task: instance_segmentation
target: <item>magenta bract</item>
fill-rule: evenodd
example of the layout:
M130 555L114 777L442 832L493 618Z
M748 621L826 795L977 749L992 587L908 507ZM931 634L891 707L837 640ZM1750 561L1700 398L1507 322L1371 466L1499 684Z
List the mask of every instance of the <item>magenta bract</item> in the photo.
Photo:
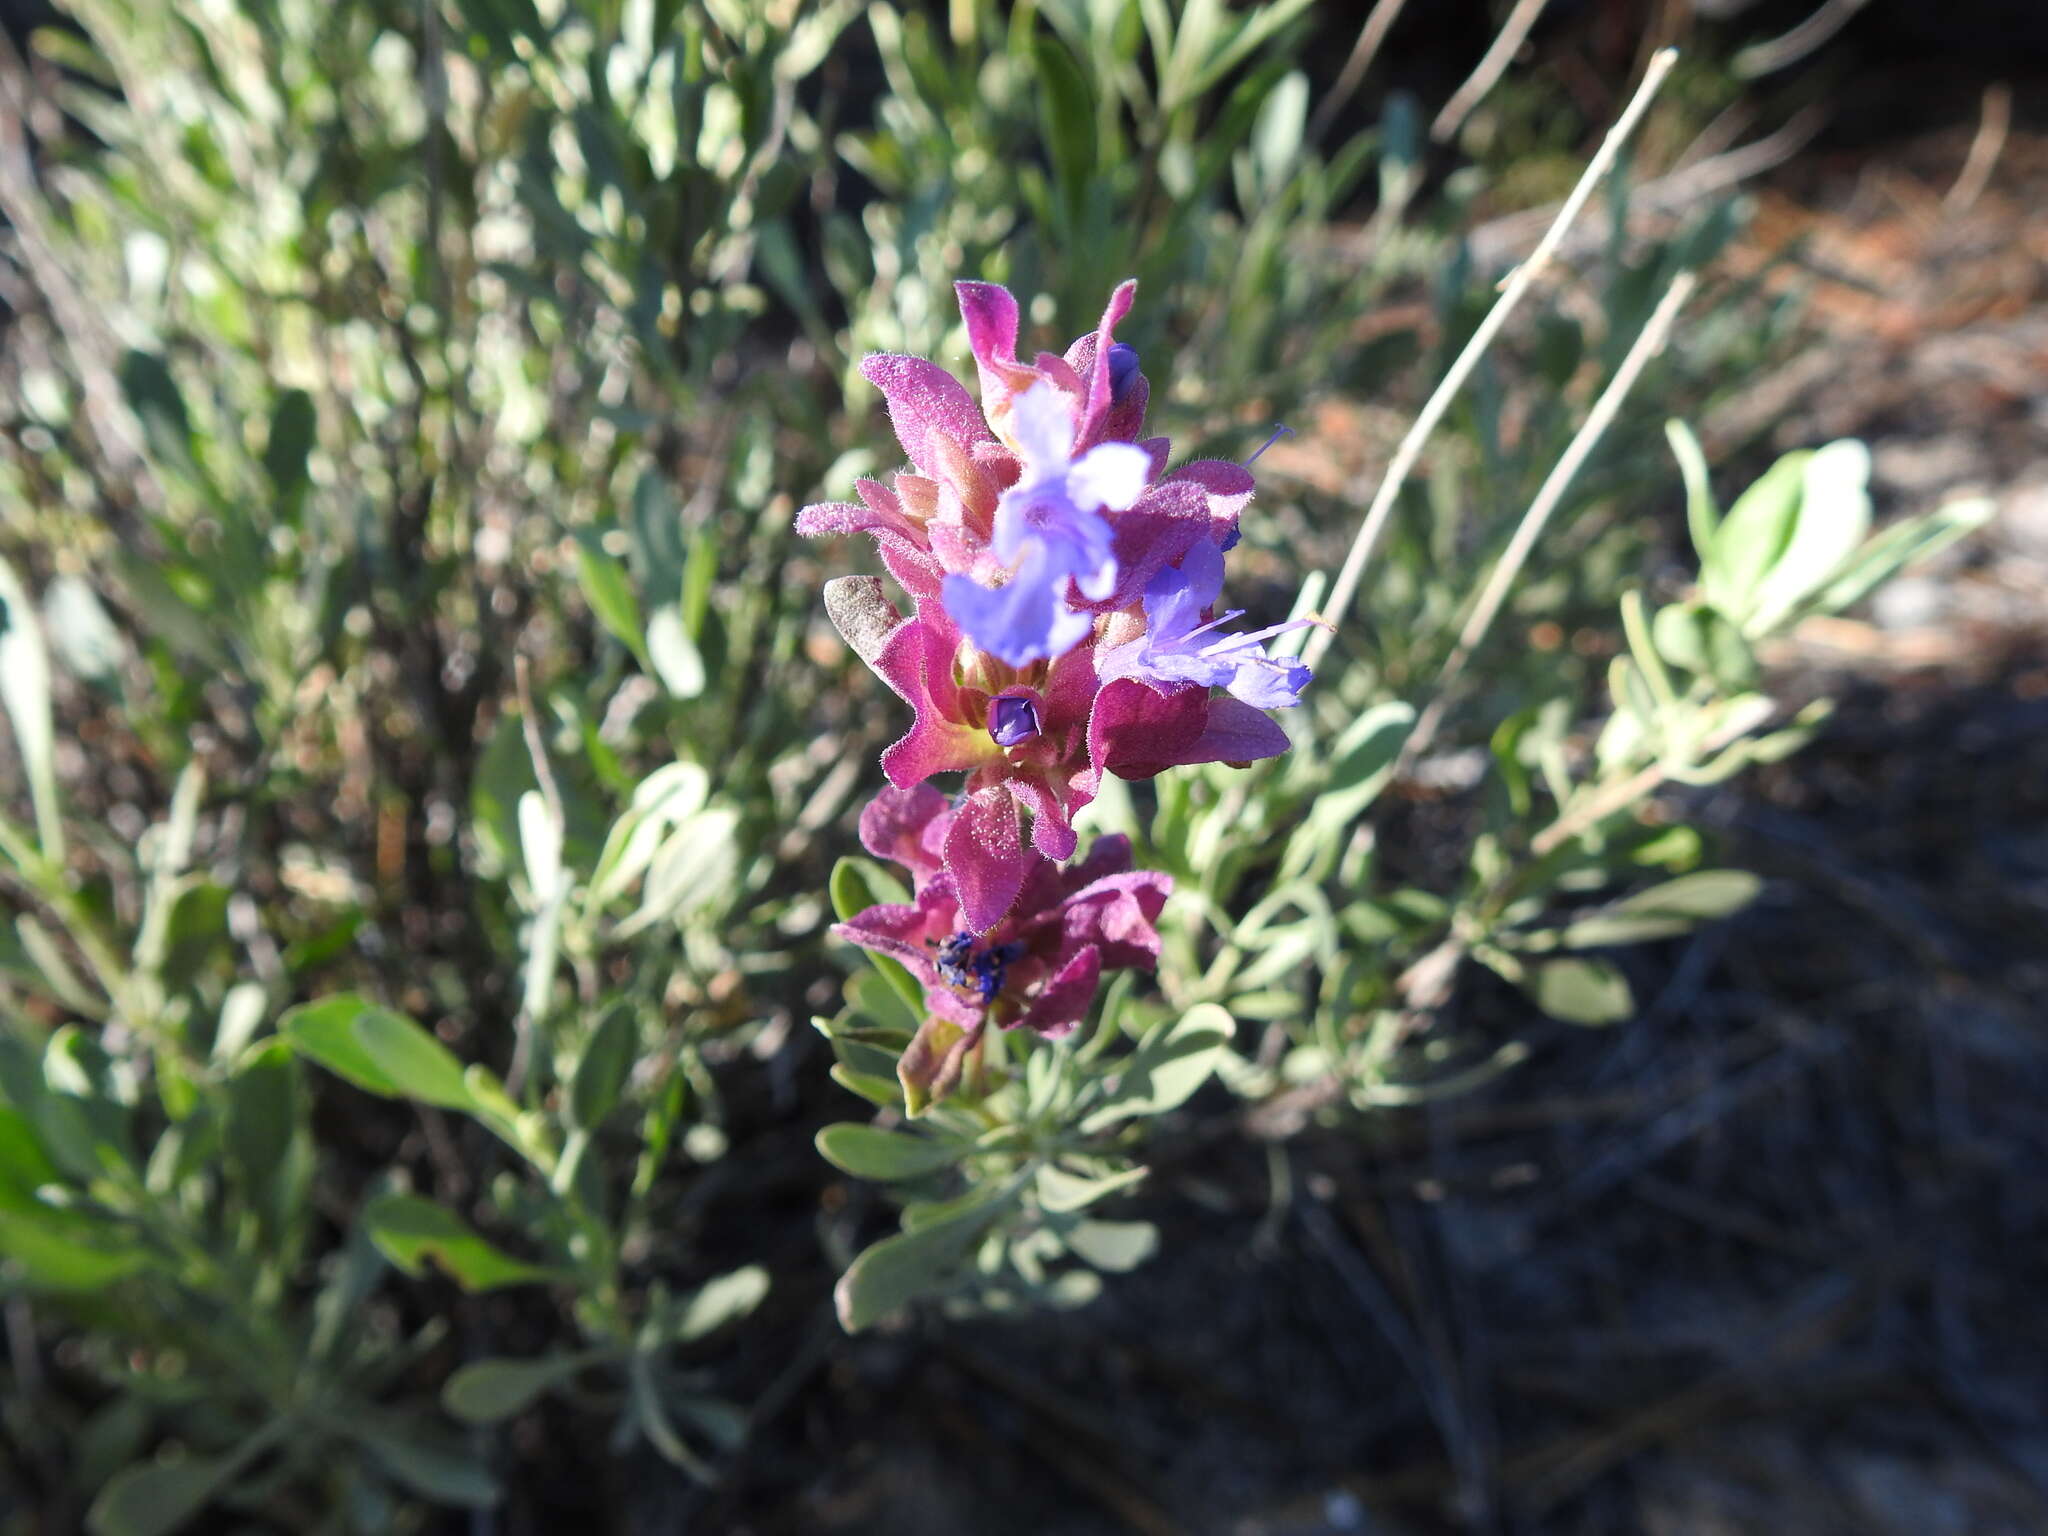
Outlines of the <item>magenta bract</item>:
M1172 886L1167 875L1131 870L1130 842L1121 836L1099 837L1087 858L1065 868L1043 858L1032 860L1007 912L986 928L975 929L966 915L946 851L958 834L963 813L928 785L884 788L861 817L861 838L871 853L898 863L912 874L914 893L911 903L874 905L832 929L837 936L901 962L923 988L927 1017L904 1064L906 1090L936 1098L947 1091L984 1024L1026 1027L1053 1038L1070 1032L1087 1015L1103 971L1154 965L1160 948L1154 923Z

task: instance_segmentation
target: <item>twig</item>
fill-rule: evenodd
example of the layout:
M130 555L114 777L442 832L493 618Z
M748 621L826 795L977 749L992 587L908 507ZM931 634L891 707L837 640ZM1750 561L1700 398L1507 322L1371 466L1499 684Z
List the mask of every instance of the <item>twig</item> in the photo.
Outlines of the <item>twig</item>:
M1517 0L1500 31L1476 68L1446 103L1433 123L1430 131L1433 141L1444 144L1454 136L1469 114L1502 77L1546 6L1549 0Z
M1356 91L1407 0L1376 0L1339 75L1311 118L1305 136L1306 143L1318 143L1331 122Z
M1979 125L1960 173L1942 202L1942 213L1949 215L1960 214L1972 206L1985 189L2006 142L2011 120L2012 94L2009 84L1999 81L1987 86L1983 93Z
M1677 60L1677 49L1667 48L1655 55L1633 99L1603 142L1560 213L1530 258L1510 275L1498 299L1427 402L1400 444L1333 586L1325 611L1335 623L1342 623L1353 602L1368 561L1384 531L1400 491L1430 435L1477 364L1548 261L1567 230L1612 164ZM1312 667L1318 663L1334 635L1334 629L1315 631L1304 650L1303 660Z
M1670 774L1670 767L1661 761L1588 798L1579 808L1567 813L1531 840L1531 853L1540 858L1660 786ZM1739 710L1703 742L1699 756L1707 756L1743 736L1766 720L1775 708L1768 700L1758 699L1751 708Z
M1732 61L1731 71L1739 79L1755 79L1790 65L1820 46L1837 33L1859 11L1867 4L1869 0L1824 0L1823 4L1803 22L1778 38L1743 49Z
M1679 310L1697 285L1696 274L1687 270L1675 278L1574 437L1547 476L1490 577L1438 677L1432 698L1402 751L1403 764L1420 755L1433 740L1455 686L1468 660L1487 634L1541 534L1578 473L1606 431L1649 360L1663 350Z

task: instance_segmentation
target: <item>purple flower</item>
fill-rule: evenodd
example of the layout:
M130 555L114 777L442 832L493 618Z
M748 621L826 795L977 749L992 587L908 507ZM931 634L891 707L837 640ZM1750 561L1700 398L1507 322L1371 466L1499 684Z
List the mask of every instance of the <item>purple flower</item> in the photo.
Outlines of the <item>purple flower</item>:
M1165 690L1187 684L1221 688L1259 710L1294 706L1311 676L1310 668L1296 661L1269 657L1262 643L1266 638L1316 622L1306 618L1243 634L1218 634L1217 627L1241 615L1237 609L1205 622L1202 617L1219 597L1223 578L1222 550L1207 539L1192 546L1179 567L1161 569L1146 586L1143 601L1147 631L1126 643L1101 647L1096 658L1101 679L1132 678Z
M1093 617L1070 606L1065 595L1070 577L1084 600L1100 602L1114 591L1118 572L1111 527L1099 509L1126 510L1141 498L1152 471L1152 456L1132 443L1104 442L1074 458L1075 426L1066 396L1043 380L1017 396L1008 419L1023 467L1016 483L1002 493L996 507L991 543L995 556L1014 568L1007 583L991 590L962 575L947 576L943 587L945 605L974 644L1014 666L1060 655L1082 641L1093 626Z

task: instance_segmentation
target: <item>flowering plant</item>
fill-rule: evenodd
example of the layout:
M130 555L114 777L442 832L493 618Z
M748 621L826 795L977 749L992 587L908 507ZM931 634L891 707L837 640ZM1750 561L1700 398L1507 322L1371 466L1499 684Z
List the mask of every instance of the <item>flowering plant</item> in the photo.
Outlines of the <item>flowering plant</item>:
M1059 355L1017 360L1018 306L1005 288L975 281L956 285L983 394L978 408L958 379L924 359L876 355L861 367L882 394L910 465L888 485L860 480L860 503L806 506L797 523L806 534L867 532L914 605L908 618L887 605L876 583L842 589L829 607L862 656L915 713L911 729L882 755L888 788L861 823L869 850L906 866L918 881L915 905L877 907L844 920L838 935L902 961L922 983L926 1018L897 1068L912 1110L954 1088L986 1017L1055 1035L1085 1015L1102 969L1144 964L1158 953L1149 925L1171 884L1164 875L1114 875L1116 900L1097 902L1073 882L1129 858L1128 844L1102 845L1074 872L1054 868L1078 852L1073 816L1095 797L1105 773L1142 780L1176 765L1268 759L1286 750L1288 737L1262 710L1297 704L1309 669L1268 655L1263 641L1295 624L1235 635L1217 633L1223 562L1254 484L1245 466L1206 459L1168 470L1169 440L1142 436L1149 387L1134 348L1113 339L1137 285L1118 286L1097 328ZM966 775L956 802L922 786L952 771ZM1022 936L1060 932L1056 948ZM1088 924L1114 920L1097 943Z
M867 533L912 605L905 616L875 578L844 577L827 584L827 609L843 636L912 711L910 729L881 755L887 783L860 818L864 847L910 874L909 892L889 892L887 878L834 880L842 916L834 934L875 954L915 1015L907 1036L874 1021L831 1027L847 1085L928 1123L917 1142L869 1127L828 1127L820 1147L850 1171L886 1177L929 1172L985 1146L990 1121L1013 1111L1020 1150L976 1182L998 1209L944 1240L957 1210L868 1250L841 1283L841 1316L854 1327L906 1295L933 1289L1007 1209L1023 1215L1001 1227L1018 1274L1035 1274L1058 1228L1102 1268L1104 1223L1075 1239L1076 1182L1106 1194L1142 1170L1108 1166L1084 1139L1137 1113L1170 1108L1205 1079L1231 1024L1218 1008L1145 1032L1129 1057L1102 1059L1107 1033L1048 1069L1026 1059L1028 1092L1006 1102L1008 1047L991 1048L989 1027L1059 1042L1087 1019L1105 973L1153 966L1170 877L1133 868L1129 839L1105 835L1081 858L1074 818L1101 791L1105 774L1136 781L1191 763L1247 764L1285 752L1288 736L1264 711L1298 704L1309 669L1268 653L1265 641L1311 620L1228 634L1239 611L1219 612L1225 562L1254 483L1245 465L1205 459L1170 467L1170 441L1143 433L1149 386L1134 348L1114 339L1137 285L1116 288L1097 328L1060 354L1018 359L1019 306L993 283L956 285L980 385L979 404L953 375L922 358L870 356L861 371L881 391L909 464L888 483L857 481L858 502L806 506L796 524L807 535ZM933 1110L958 1095L982 1117L956 1122ZM964 778L951 796L930 781L955 772Z

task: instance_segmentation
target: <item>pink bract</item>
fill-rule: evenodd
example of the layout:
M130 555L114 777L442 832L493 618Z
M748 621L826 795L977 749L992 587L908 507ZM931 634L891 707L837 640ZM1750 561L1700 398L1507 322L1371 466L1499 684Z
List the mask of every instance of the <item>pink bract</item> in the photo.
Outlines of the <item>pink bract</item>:
M1087 1015L1103 970L1153 966L1160 950L1155 922L1172 887L1169 876L1132 869L1129 841L1117 835L1096 840L1087 858L1065 869L1044 858L1030 858L1009 913L983 932L969 928L952 875L940 851L953 841L959 815L936 790L921 786L883 789L861 818L862 841L871 853L909 869L915 890L911 903L875 905L833 928L835 935L900 962L922 987L928 1015L903 1059L904 1085L913 1105L943 1096L958 1080L965 1057L985 1025L1024 1027L1053 1038L1070 1032Z

